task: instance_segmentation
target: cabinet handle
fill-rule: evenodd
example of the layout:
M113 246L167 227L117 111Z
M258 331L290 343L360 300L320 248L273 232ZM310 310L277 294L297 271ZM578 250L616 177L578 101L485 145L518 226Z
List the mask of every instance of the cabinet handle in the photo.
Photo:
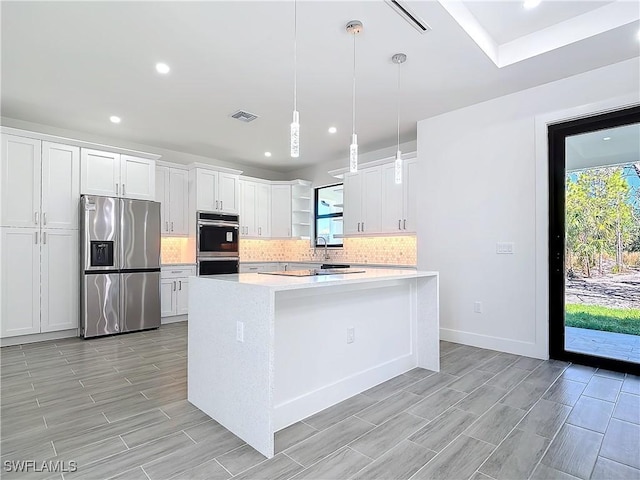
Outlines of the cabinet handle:
M35 243L37 246L38 242L38 232L35 232Z
M405 218L403 222L404 228L405 231L406 229L406 220Z
M218 210L219 209L218 206L219 202L220 201L216 200L216 205L215 209Z
M176 291L176 283L177 282L173 281L173 291Z
M220 210L223 210L223 202L221 199L220 204Z
M115 184L116 191L116 195L118 195L119 192L118 183Z
M358 222L357 227L357 231L360 232L360 222Z
M399 230L401 230L401 221L399 218L398 225Z
M125 186L125 185L123 182L122 189L122 194L125 195L126 195Z
M171 225L171 230L173 233L174 229L174 223L172 220Z
M365 230L365 224L366 223L362 222L362 230L360 231L364 232Z
M43 225L47 225L47 214L45 211L42 215L43 219Z
M47 232L43 232L42 235L42 243L45 244L46 244L47 240Z
M179 289L181 292L181 281L179 281Z
M39 219L39 214L38 212L34 212L34 221L36 225L38 225Z
M260 236L261 234L261 227L258 228L259 234Z
M171 273L178 274L183 272L179 270L180 271L171 271Z
M169 230L169 222L167 221L164 223L166 224L165 227L166 225L165 231L168 232Z

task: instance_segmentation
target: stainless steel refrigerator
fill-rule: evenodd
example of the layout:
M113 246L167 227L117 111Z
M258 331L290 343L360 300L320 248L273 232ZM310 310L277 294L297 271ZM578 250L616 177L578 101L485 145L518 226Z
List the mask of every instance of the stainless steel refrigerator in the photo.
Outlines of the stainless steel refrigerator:
M160 327L160 204L156 202L87 195L83 195L80 200L82 285L81 297L81 336L86 338Z

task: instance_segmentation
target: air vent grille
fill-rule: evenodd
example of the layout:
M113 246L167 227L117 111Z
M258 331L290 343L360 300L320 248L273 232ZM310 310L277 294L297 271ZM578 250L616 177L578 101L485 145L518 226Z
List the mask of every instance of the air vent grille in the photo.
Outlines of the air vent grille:
M230 115L231 117L239 120L243 122L248 123L258 118L258 116L249 112L239 110L234 113Z
M396 0L384 0L389 5L403 18L418 31L423 34L431 31L431 27L425 22L417 15L413 12L404 4Z

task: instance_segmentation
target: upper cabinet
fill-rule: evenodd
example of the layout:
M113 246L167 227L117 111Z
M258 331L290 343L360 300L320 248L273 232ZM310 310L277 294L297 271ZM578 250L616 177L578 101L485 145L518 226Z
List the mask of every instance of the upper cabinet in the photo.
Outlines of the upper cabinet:
M1 225L9 227L38 227L58 229L76 229L78 225L79 171L80 164L78 147L71 146L12 135L2 134L2 193L0 197L1 207Z
M195 198L196 210L201 211L219 212L233 214L239 214L239 175L231 173L200 168L196 168L192 171L195 178L196 195Z
M156 167L156 201L161 202L161 233L164 235L188 235L188 170L163 166Z
M346 173L344 177L344 235L361 235L369 233L380 233L382 222L382 203L380 194L382 186L382 166L363 169L356 173Z
M292 225L292 186L288 184L277 184L271 186L271 236L276 238L291 237L292 233L291 229Z
M271 237L271 184L241 179L239 180L240 197L239 201L240 213L240 235L244 237L267 238Z
M402 184L395 184L395 176L394 163L388 163L378 166L362 169L356 173L344 173L344 234L349 236L360 235L399 233L416 233L416 178L417 158L403 160Z
M147 159L121 154L83 148L81 152L81 194L87 194L120 197L143 200L155 200L155 160Z

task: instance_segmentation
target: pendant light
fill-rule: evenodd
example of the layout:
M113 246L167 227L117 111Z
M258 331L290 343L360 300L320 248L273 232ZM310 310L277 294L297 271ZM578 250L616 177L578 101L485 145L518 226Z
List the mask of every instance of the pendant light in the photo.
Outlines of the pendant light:
M397 86L397 150L394 165L394 176L396 184L402 184L402 161L400 147L400 65L406 61L407 57L404 53L398 53L392 56L392 62L398 65Z
M352 142L350 146L349 157L349 164L350 172L357 173L358 165L358 153L357 136L355 131L356 117L356 42L355 38L363 29L363 23L357 20L352 20L346 26L347 32L353 35L353 94L352 117Z
M290 156L293 158L299 158L299 131L300 127L299 122L299 113L297 110L297 0L294 0L294 98L293 105L294 105L292 122L290 126Z

